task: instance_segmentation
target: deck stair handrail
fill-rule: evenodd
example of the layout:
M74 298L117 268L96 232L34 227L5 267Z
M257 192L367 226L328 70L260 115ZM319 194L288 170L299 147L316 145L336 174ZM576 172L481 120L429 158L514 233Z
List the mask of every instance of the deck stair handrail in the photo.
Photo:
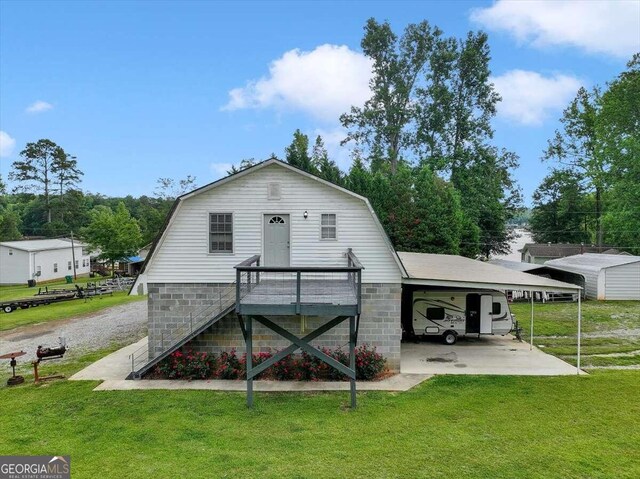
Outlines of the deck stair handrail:
M162 360L213 325L234 310L236 298L235 291L235 284L231 283L227 287L218 289L218 298L214 298L212 303L198 311L190 314L188 320L171 330L161 333L161 353L150 359L148 342L128 356L131 363L131 372L126 379L139 379L154 366Z

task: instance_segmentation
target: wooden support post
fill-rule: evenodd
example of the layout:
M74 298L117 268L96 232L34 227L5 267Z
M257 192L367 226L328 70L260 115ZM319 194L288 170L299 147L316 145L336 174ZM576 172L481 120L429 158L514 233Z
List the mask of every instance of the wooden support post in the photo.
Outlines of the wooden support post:
M239 312L239 309L241 297L241 290L240 286L241 278L241 273L239 269L236 269L236 312Z
M247 396L247 407L252 409L253 405L253 388L252 353L252 322L253 318L249 315L246 319L246 352Z
M300 315L301 289L301 272L297 270L296 279L296 314Z
M356 363L355 352L356 334L356 330L355 317L351 316L349 319L349 340L350 362L350 368L353 372L353 375L350 379L351 405L351 409L356 409Z

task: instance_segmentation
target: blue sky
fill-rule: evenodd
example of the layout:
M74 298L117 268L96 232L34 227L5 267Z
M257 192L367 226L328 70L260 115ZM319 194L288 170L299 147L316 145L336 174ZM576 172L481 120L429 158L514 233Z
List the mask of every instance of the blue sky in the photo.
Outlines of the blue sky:
M3 0L0 4L0 172L5 180L11 165L27 142L48 137L76 156L84 173L83 189L110 195L152 194L157 178L195 175L200 186L219 177L229 165L250 157L263 159L273 152L281 156L296 127L311 135L324 134L331 153L343 168L348 168L348 151L338 145L343 134L336 116L351 103L367 98L368 64L359 47L366 18L390 21L395 31L425 19L448 35L463 36L472 28L489 32L494 80L504 99L495 122L495 143L518 153L522 165L516 173L527 201L547 169L539 160L542 149L558 124L559 114L579 86L602 85L623 70L632 53L640 49L640 0L609 2L588 1L528 2L175 2L15 2Z

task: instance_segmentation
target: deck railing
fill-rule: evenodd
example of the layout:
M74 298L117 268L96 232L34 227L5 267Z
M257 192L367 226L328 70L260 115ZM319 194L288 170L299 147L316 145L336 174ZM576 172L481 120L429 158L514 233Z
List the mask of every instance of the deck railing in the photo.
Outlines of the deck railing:
M362 275L363 266L350 248L345 255L347 264L343 266L320 266L280 267L260 265L260 255L254 255L236 266L236 309L238 313L248 312L268 314L319 314L340 308L351 308L354 314L360 314L361 309Z
M218 289L217 294L209 305L197 311L189 313L187 317L180 323L171 329L164 330L160 333L159 344L154 344L155 350L150 350L148 342L129 355L129 359L131 364L131 372L134 374L139 371L151 361L169 351L173 351L184 343L186 338L199 330L231 308L234 303L235 299L234 293L235 289L233 283L227 287Z

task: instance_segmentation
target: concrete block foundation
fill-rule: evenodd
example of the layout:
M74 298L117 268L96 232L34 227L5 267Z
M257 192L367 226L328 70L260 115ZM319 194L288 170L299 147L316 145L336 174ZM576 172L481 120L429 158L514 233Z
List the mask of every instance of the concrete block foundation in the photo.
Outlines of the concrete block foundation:
M228 284L194 283L150 283L148 287L149 297L148 301L149 345L150 355L155 356L162 351L162 338L168 338L172 331L181 326L188 328L191 314L195 319L199 313L225 295L232 286ZM358 340L358 345L367 344L376 348L387 360L388 367L393 371L399 371L401 347L401 284L376 284L368 283L362 285L362 310ZM233 313L228 315L189 343L186 347L197 351L215 353L235 349L239 355L245 353L245 346L237 316ZM254 352L279 350L289 346L288 341L254 321L253 326L253 344ZM304 336L325 322L327 318L296 316L275 317L278 324L298 336ZM315 347L348 348L348 320L312 342Z

